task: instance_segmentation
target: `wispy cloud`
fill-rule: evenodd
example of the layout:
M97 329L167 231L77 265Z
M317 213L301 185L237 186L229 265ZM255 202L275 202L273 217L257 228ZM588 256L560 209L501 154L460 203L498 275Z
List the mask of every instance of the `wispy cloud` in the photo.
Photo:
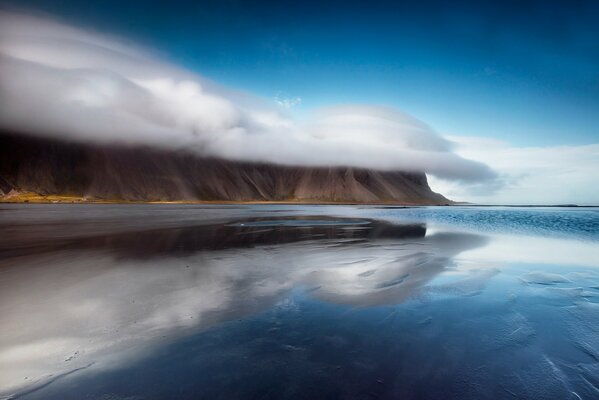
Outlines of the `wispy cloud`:
M286 109L290 109L301 104L303 100L299 97L293 97L289 98L285 97L281 97L281 95L277 95L275 98L275 102L282 107Z
M450 137L456 144L456 153L473 160L483 160L499 174L497 181L501 186L501 190L494 190L493 184L459 184L431 179L431 186L454 199L481 203L506 204L580 204L595 205L599 204L599 188L597 176L599 169L599 144L572 146L528 147L515 147L501 141L474 137Z
M222 87L198 75L163 61L149 53L112 38L68 26L53 20L12 13L0 13L0 127L42 135L59 136L81 141L142 143L238 160L263 161L283 164L321 166L350 166L425 172L443 179L466 181L489 181L496 177L495 173L483 163L468 160L454 153L450 143L437 134L430 126L398 110L371 106L354 106L334 107L318 112L309 120L297 121L289 115L290 109L300 102L299 98L279 99L269 102L250 95Z

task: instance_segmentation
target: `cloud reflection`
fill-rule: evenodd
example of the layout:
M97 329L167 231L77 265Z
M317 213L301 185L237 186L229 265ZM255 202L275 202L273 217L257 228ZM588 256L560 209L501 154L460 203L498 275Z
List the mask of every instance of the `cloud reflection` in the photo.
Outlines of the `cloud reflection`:
M397 225L374 220L319 217L298 218L257 218L233 221L223 224L157 230L133 234L118 234L56 242L54 249L46 242L38 251L27 248L27 256L14 257L5 264L0 285L0 323L3 328L0 334L0 394L10 393L25 387L30 390L70 371L94 364L92 368L108 368L126 363L160 342L225 321L241 318L270 308L285 298L294 287L303 287L314 297L326 301L355 306L400 303L412 297L449 265L457 253L483 245L486 239L474 234L444 233L427 234L423 224Z

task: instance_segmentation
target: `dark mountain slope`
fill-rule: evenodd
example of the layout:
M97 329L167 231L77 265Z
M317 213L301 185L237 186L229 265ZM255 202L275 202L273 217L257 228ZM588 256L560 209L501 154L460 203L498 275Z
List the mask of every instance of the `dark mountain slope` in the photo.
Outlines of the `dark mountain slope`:
M284 166L261 163L242 162L200 157L192 154L138 146L120 146L92 145L0 132L0 191L6 194L12 190L29 191L44 195L63 195L112 200L170 201L179 200L344 202L388 202L408 204L445 204L451 202L429 188L425 174L394 171L379 171L341 167L321 168Z

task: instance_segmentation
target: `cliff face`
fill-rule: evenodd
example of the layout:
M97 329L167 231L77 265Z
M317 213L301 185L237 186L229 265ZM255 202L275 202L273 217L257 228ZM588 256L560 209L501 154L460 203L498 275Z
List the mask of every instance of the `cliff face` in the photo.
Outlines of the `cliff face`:
M393 171L377 171L343 167L328 168L294 167L206 158L184 153L141 147L91 145L19 135L3 132L0 136L0 194L16 190L30 191L44 195L64 195L112 200L165 200L265 201L346 202L389 202L407 204L445 204L451 201L429 189L425 174Z

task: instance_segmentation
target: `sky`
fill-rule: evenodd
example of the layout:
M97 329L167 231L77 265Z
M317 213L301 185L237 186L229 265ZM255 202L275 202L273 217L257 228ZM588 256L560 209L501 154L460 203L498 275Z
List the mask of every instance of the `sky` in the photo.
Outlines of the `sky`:
M308 143L295 154L285 154L285 159L302 160L301 153L325 147L317 163L330 156L337 162L384 168L403 167L411 163L428 174L433 188L453 199L485 203L562 203L599 204L599 112L599 2L509 2L363 2L341 1L317 2L163 1L3 1L0 10L27 15L84 30L95 37L105 36L134 49L161 66L152 70L208 85L215 83L217 96L232 102L245 130L270 130L263 143L271 143L275 130L299 138L295 143L305 144L305 137L326 137L326 146ZM264 148L254 136L237 141L236 147L222 143L216 153L239 159L251 138L254 158L272 159L272 148ZM158 87L111 66L112 70L162 99L184 95L194 88ZM351 156L331 156L342 130ZM262 116L277 108L277 122L263 123ZM248 110L247 102L259 104L259 110ZM414 145L415 138L423 132L424 142ZM212 122L201 129L222 125L223 121ZM392 120L394 126L383 126L382 121ZM76 63L61 68L87 67Z

